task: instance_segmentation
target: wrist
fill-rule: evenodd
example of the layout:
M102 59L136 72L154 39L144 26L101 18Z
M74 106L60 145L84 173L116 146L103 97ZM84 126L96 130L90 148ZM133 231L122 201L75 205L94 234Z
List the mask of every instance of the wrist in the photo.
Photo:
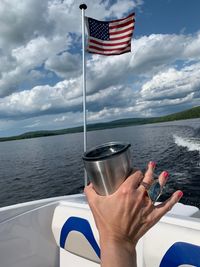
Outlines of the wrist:
M129 267L135 267L137 266L136 259L136 252L135 248L132 243L133 242L119 238L114 237L109 235L110 236L103 236L105 237L100 236L101 257L101 267L120 267L124 266Z
M127 253L131 254L131 255L135 256L136 252L135 248L135 244L130 240L128 238L120 237L122 236L112 235L100 235L100 245L101 249L106 249L110 248L114 249L122 248L127 251Z

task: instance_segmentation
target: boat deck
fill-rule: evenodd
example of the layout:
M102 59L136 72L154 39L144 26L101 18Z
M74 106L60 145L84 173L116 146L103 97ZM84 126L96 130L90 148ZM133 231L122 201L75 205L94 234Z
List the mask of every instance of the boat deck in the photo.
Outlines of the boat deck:
M99 267L98 259L94 255L93 242L89 244L82 234L72 230L65 242L65 249L60 244L61 231L68 219L76 217L80 222L80 219L87 220L94 236L98 243L98 233L84 194L65 196L39 200L6 207L0 208L0 257L1 261L0 266L5 267L15 266L16 267L34 267L38 266L47 267L76 267L80 266L85 267ZM185 205L181 203L177 203L160 221L157 225L150 230L145 236L138 247L138 267L151 267L160 266L161 259L173 244L185 242L191 246L199 246L200 234L200 211L197 207ZM164 237L165 242L160 242L160 236Z

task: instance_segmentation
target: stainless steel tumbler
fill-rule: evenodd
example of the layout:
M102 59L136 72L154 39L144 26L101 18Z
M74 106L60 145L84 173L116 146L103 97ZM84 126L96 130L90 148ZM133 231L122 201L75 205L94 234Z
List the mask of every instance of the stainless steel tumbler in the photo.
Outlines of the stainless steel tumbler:
M83 158L85 169L87 173L89 180L92 182L97 193L101 195L108 195L114 193L118 188L124 181L131 172L130 147L131 145L126 143L116 142L108 142L110 143L103 144L92 149L84 153Z

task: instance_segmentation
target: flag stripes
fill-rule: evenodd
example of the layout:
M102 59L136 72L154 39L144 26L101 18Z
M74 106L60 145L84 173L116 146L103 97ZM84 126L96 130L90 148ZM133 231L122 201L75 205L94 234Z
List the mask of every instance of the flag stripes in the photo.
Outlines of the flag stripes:
M101 43L95 40L90 40L90 44L92 45L96 44L96 46L116 46L114 45L118 46L116 45L122 45L126 44L126 45L130 43L130 40L129 40L122 42L115 42L117 43L113 42L113 44L103 42Z
M100 51L96 49L91 48L89 52L92 53L94 53L104 55L110 56L111 55L117 55L125 53L130 52L130 47L126 47L125 49L121 49L109 51L105 51L104 49L104 51Z
M106 55L116 55L125 53L131 51L131 40L134 28L135 18L134 20L135 14L133 13L127 17L122 19L110 21L104 22L106 21L99 21L92 18L86 17L86 23L88 31L88 41L87 52L94 53Z

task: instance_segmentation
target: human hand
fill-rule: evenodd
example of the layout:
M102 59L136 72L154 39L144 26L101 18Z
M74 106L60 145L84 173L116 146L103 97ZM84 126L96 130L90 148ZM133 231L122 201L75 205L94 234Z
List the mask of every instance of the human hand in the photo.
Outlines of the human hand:
M111 195L103 196L98 195L91 184L85 188L85 193L96 223L100 236L100 243L101 245L107 242L116 242L121 244L121 246L125 246L129 251L133 251L139 239L154 225L159 221L161 217L167 213L179 200L183 194L181 191L177 191L166 201L156 206L153 203L149 197L145 188L141 183L151 184L153 180L153 173L155 166L155 162L150 162L144 177L141 171L136 171L126 179L124 183L120 186L116 192ZM162 188L164 186L168 177L168 172L162 172L159 177L159 182Z

